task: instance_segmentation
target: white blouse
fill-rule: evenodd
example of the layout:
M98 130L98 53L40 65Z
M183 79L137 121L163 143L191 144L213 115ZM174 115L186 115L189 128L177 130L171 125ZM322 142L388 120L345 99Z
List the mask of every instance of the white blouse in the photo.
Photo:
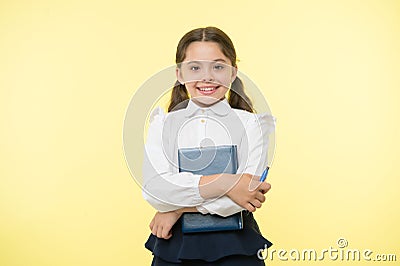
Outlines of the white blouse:
M222 216L228 216L244 209L234 202L228 197L224 196L214 199L203 199L199 193L199 183L201 175L184 172L179 173L177 151L181 148L214 146L223 145L237 145L239 167L237 173L248 173L260 176L267 164L268 137L275 127L275 118L268 114L254 114L246 111L231 108L226 99L206 108L201 108L190 100L186 108L165 114L160 107L156 108L150 116L150 122L147 139L145 146L143 170L143 196L154 208L161 212L171 211L185 207L196 207L199 212L204 213L218 214Z

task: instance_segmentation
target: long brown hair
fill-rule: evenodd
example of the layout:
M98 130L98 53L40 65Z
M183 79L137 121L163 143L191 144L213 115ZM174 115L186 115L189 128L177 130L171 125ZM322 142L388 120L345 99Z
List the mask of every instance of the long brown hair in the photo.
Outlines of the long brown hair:
M230 38L221 30L215 27L208 27L202 28L195 29L185 34L179 42L177 47L176 56L176 65L184 61L187 47L193 42L199 41L214 42L218 44L223 54L230 60L233 67L237 67L236 62L236 52L233 44ZM241 80L237 76L231 86L228 96L228 101L231 107L233 108L245 110L249 112L254 112L252 103L249 97L244 93L244 86ZM177 81L174 86L172 92L168 112L175 110L186 108L189 97L187 90L184 84L181 84Z

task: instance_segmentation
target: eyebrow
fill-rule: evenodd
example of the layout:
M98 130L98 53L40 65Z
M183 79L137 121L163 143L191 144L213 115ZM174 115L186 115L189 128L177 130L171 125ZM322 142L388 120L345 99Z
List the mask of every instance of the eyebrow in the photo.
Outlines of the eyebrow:
M221 61L225 63L227 63L226 60L222 59L214 59L216 60L212 60L216 62L221 62Z
M199 60L187 61L188 64L196 63L200 63L206 61L221 62L225 63L226 64L227 64L226 60L225 60L221 58L217 59L211 60Z

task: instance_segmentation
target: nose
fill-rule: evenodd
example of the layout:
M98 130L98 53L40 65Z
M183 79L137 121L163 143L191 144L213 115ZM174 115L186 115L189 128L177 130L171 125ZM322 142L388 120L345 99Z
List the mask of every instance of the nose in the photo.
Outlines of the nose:
M205 71L204 75L202 79L203 82L210 82L214 81L214 79L212 73L211 73L212 71L207 68Z
M203 78L202 81L205 82L212 82L214 79L211 77L207 78Z

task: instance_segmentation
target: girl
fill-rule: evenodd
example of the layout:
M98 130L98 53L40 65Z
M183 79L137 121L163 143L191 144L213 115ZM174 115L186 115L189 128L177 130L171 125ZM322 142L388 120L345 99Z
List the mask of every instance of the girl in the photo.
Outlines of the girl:
M143 171L144 180L143 189L143 197L158 211L150 223L151 234L145 245L154 255L152 265L244 265L248 266L265 264L257 256L257 250L273 245L262 236L252 213L265 202L265 194L270 188L270 184L258 181L266 163L266 154L268 143L268 136L274 129L274 118L266 114L255 115L249 97L244 93L242 81L237 77L236 53L232 42L224 32L214 27L194 29L184 35L177 46L176 59L177 66L176 73L178 81L173 89L167 115L159 108L155 109L150 116L149 131L145 148ZM186 172L179 172L177 151L181 148L227 145L237 145L239 167L236 174L199 175ZM181 232L181 215L186 212L195 212L217 214L221 216L228 216L242 211L244 228L240 230L187 234ZM224 97L229 90L228 99Z

